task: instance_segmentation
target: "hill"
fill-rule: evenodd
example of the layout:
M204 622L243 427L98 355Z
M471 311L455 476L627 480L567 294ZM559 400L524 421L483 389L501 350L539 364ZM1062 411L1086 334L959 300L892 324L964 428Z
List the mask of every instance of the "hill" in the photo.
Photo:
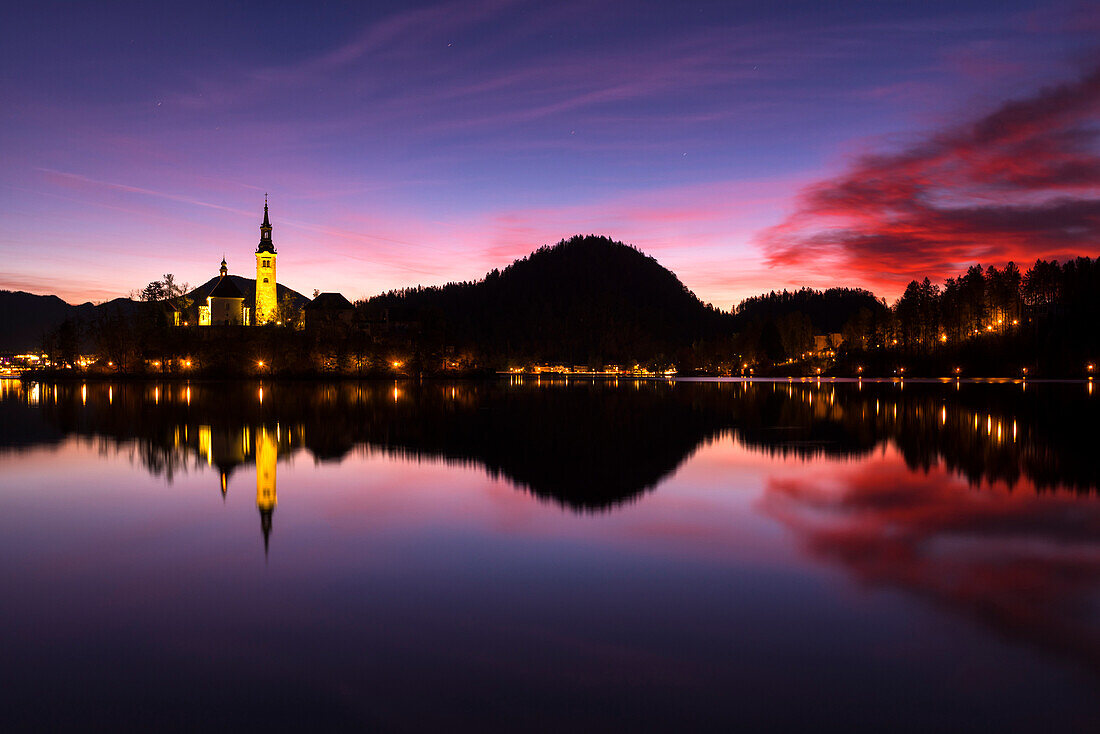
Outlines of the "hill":
M22 351L38 347L42 336L45 332L55 327L68 317L74 307L55 296L36 295L20 291L5 291L0 291L0 323L4 324L4 328L0 331L0 351Z
M720 338L731 331L731 316L699 300L673 273L631 246L601 236L578 236L541 249L503 269L490 271L483 280L390 292L368 300L365 310L376 313L384 309L394 309L421 324L425 340L462 349L475 349L492 360L559 361L580 364L628 363L677 358L699 341Z

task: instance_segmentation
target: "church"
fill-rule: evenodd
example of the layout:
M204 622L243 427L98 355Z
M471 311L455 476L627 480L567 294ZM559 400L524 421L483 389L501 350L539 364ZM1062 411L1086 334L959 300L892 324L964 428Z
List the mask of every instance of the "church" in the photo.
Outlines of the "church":
M260 239L255 251L256 263L256 275L254 286L243 278L229 275L227 262L224 257L220 265L219 277L198 288L193 294L197 309L197 323L201 326L247 326L274 323L279 320L278 305L279 301L276 277L276 262L277 252L273 243L268 204L265 195L264 214L260 229ZM309 301L303 296L290 290L286 291L296 303ZM178 323L182 316L177 316Z

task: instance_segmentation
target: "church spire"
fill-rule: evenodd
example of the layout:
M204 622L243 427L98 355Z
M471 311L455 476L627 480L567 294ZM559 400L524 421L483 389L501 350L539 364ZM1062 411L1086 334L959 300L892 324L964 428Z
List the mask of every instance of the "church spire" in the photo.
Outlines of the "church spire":
M260 228L260 241L256 250L256 254L265 253L270 253L272 254L276 252L271 237L272 227L269 220L269 214L267 196L265 192L264 218Z

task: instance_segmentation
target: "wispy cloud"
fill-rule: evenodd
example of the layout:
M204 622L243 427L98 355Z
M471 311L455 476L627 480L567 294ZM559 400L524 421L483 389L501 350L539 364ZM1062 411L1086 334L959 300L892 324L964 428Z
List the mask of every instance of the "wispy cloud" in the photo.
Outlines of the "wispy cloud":
M255 212L248 212L212 202L205 201L186 196L120 183L100 180L74 173L45 168L38 169L46 174L55 181L64 185L77 186L91 186L110 189L131 194L138 194L199 207L214 209L235 214L253 216Z

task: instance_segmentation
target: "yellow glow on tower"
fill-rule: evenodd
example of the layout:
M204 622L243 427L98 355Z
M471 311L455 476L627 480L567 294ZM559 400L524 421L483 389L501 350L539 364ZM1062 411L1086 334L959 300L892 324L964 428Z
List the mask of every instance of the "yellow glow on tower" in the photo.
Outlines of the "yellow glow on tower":
M272 517L274 508L277 502L276 487L276 464L278 453L278 449L275 437L267 432L266 428L261 426L255 431L255 451L257 494L256 502L260 513L262 534L264 538L265 555L267 551L272 524Z
M277 316L276 259L277 254L271 238L272 229L269 220L267 199L265 194L264 218L260 227L261 237L256 252L255 324L262 325L274 322Z

